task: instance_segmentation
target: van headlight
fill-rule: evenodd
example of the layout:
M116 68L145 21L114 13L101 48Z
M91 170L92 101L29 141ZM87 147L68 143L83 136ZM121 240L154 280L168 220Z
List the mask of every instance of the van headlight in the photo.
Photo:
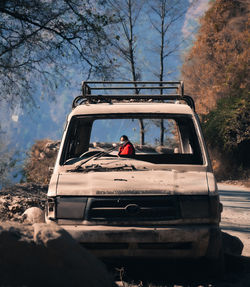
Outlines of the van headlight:
M85 197L57 197L57 202L56 207L57 205L56 212L56 217L59 219L83 219L84 217L85 209L87 202L87 198Z
M184 218L208 218L218 220L220 217L220 213L222 209L220 204L218 195L211 195L213 196L205 195L189 195L185 196L181 196L180 199L180 204L182 216Z
M209 197L207 196L182 196L180 201L182 217L185 218L208 218L210 215L210 208Z

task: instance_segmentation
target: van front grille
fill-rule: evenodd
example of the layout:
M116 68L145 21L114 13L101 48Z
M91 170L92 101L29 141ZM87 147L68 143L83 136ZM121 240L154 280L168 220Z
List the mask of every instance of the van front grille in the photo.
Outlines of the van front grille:
M174 196L154 197L144 197L131 197L93 198L89 199L88 209L87 214L87 219L91 221L140 221L171 220L180 218L180 211L178 197Z

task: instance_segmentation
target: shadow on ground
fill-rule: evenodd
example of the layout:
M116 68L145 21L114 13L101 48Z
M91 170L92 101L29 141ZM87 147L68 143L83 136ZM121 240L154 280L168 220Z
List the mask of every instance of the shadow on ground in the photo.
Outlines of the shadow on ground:
M225 255L225 272L223 276L219 278L209 275L209 270L211 266L202 261L196 262L189 262L191 261L181 262L175 261L167 262L163 260L152 261L139 260L131 262L125 262L113 268L112 273L116 275L116 280L120 282L120 286L128 287L133 286L164 287L171 287L176 286L181 287L203 287L245 287L250 286L250 258L241 256Z
M175 286L182 287L203 287L245 287L250 286L250 258L248 257L241 256L242 251L244 246L240 239L224 232L222 233L225 255L225 269L223 275L220 277L214 268L214 263L201 259L197 261L173 260L169 261L165 260L145 260L147 259L139 260L130 260L115 262L106 262L109 270L115 276L116 280L120 282L120 286L127 287L143 286L156 287L171 287Z

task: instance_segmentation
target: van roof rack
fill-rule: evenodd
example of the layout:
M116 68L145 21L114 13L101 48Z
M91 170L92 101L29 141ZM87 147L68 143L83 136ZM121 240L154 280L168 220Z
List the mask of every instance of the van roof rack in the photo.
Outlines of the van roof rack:
M113 100L118 101L134 101L132 102L141 101L180 101L184 101L195 111L195 107L193 99L190 96L184 95L184 85L183 81L82 81L82 95L75 98L72 104L72 108L85 103L100 103L107 102L111 103ZM126 91L126 93L121 94L120 91ZM118 91L114 95L114 91Z

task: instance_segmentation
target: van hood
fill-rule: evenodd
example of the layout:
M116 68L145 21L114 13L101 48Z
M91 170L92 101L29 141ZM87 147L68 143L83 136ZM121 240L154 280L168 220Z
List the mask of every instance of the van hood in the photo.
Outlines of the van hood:
M145 171L134 171L112 172L100 172L78 173L72 173L68 172L59 174L56 187L56 191L57 195L73 196L82 195L86 196L111 195L139 195L184 194L208 194L207 176L205 171L199 172L195 171L185 172L173 170L149 170Z

